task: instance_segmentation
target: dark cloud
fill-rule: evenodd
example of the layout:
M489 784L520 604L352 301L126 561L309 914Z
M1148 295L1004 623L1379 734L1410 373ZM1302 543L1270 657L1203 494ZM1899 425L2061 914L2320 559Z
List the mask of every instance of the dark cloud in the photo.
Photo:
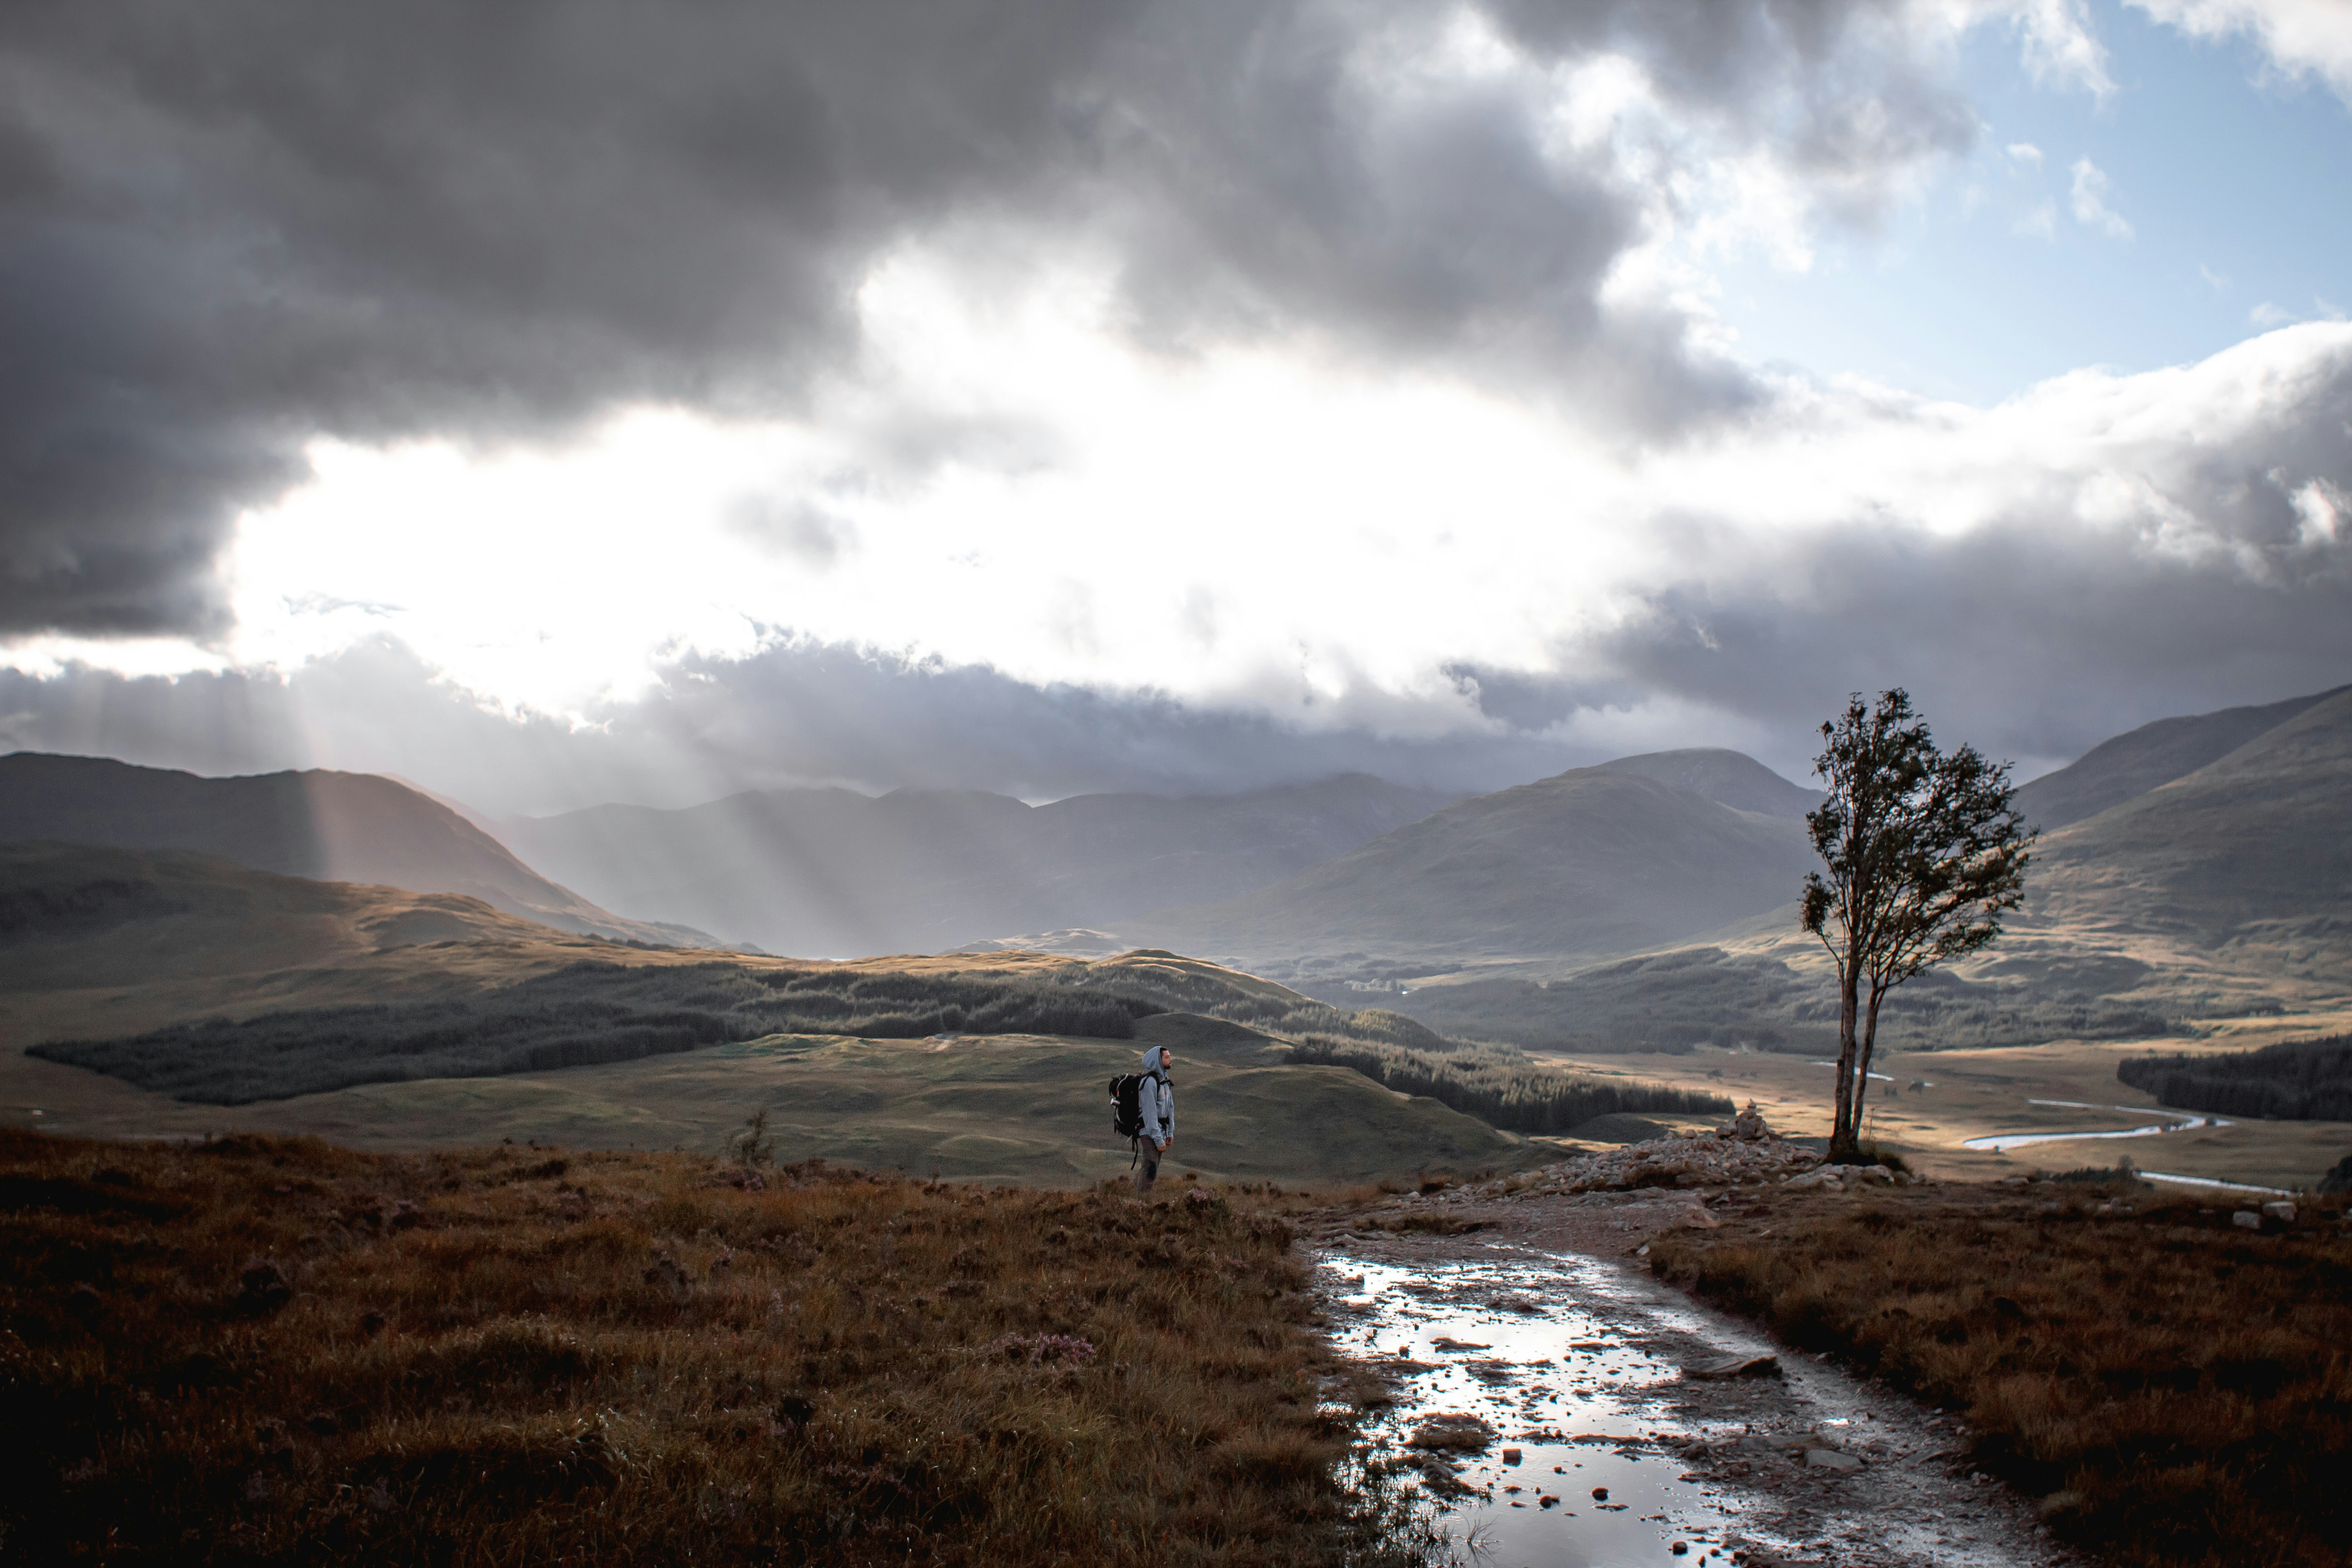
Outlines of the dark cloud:
M788 4L735 0L521 0L492 6L431 0L396 7L20 0L0 10L0 631L216 631L222 617L210 565L233 514L299 477L306 437L495 437L551 431L627 399L727 412L788 410L854 347L851 289L891 243L963 222L1084 237L1121 258L1139 331L1178 351L1228 334L1319 328L1348 353L1444 356L1532 379L1632 430L1655 432L1752 397L1740 375L1690 351L1672 312L1598 310L1599 283L1642 227L1639 204L1605 151L1554 156L1533 106L1507 84L1399 85L1440 20L1414 5L1230 1ZM1887 6L1745 0L1643 5L1508 5L1499 22L1527 47L1561 56L1606 43L1633 48L1658 69L1675 110L1772 137L1867 201L1871 169L1966 140L1951 102L1890 38ZM973 437L914 420L901 444Z

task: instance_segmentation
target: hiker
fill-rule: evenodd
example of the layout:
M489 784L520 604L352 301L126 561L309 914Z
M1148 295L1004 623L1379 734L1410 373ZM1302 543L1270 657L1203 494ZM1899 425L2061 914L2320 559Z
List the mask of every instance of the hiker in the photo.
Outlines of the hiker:
M1168 1075L1173 1053L1164 1046L1141 1052L1142 1073L1139 1086L1138 1101L1141 1122L1139 1151L1141 1162L1137 1182L1139 1192L1149 1193L1154 1184L1160 1160L1173 1143L1173 1086Z

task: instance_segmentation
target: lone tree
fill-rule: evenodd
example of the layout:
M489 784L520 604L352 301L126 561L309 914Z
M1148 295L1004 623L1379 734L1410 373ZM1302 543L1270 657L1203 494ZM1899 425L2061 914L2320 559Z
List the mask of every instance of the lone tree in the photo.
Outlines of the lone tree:
M1849 1163L1858 1155L1862 1113L1882 1003L1889 990L1927 969L1988 945L2000 932L2001 913L2019 905L2033 838L2015 809L2008 763L1992 764L1969 745L1940 754L1904 689L1882 692L1874 710L1855 693L1839 720L1822 726L1825 745L1814 770L1828 784L1828 799L1807 817L1813 845L1827 870L1807 873L1801 903L1803 929L1820 937L1837 964L1841 992L1835 1115L1829 1158Z

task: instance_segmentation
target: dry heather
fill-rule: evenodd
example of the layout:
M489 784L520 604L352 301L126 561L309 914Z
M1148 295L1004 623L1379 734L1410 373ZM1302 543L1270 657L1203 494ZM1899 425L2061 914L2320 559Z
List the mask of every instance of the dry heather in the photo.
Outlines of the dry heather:
M1967 1415L1977 1464L2040 1498L2054 1529L2106 1563L2341 1565L2352 1543L2352 1247L2337 1202L2263 1235L2233 1226L2230 1211L2155 1200L2142 1190L2058 1183L2027 1195L1918 1192L1811 1200L1708 1232L1654 1240L1657 1271L1722 1304L1764 1320L1784 1342L1848 1357L1894 1384Z
M365 1156L309 1140L231 1139L182 1149L2 1136L0 1162L0 1552L16 1561L494 1563L736 1562L1284 1564L1379 1556L1378 1501L1343 1492L1333 1476L1347 1436L1322 1387L1305 1272L1271 1197L1177 1185L1150 1206L1118 1194L962 1187L806 1167L768 1172L762 1184L704 1158L500 1149L456 1154Z

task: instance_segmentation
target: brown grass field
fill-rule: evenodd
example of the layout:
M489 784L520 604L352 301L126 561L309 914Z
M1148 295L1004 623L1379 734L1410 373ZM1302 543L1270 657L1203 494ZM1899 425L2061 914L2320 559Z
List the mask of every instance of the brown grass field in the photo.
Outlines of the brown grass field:
M1328 1373L1279 1194L1172 1182L1147 1205L1120 1193L942 1184L803 1164L745 1184L745 1167L696 1155L562 1152L516 1146L403 1155L355 1152L306 1139L234 1138L196 1145L104 1143L0 1131L0 1550L12 1561L145 1563L870 1563L1279 1564L1381 1560L1395 1503L1340 1488L1347 1408L1324 1400Z
M2168 1568L2343 1564L2352 1552L2352 1232L2341 1197L2304 1205L2294 1226L2260 1235L2231 1225L2231 1208L2153 1194L2138 1184L2048 1182L2020 1189L1931 1187L1848 1197L1785 1194L1713 1231L1669 1234L1652 1243L1655 1270L1719 1305L1760 1320L1790 1345L1839 1355L1925 1400L1965 1414L1973 1462L2036 1498L2059 1533L2105 1563Z

